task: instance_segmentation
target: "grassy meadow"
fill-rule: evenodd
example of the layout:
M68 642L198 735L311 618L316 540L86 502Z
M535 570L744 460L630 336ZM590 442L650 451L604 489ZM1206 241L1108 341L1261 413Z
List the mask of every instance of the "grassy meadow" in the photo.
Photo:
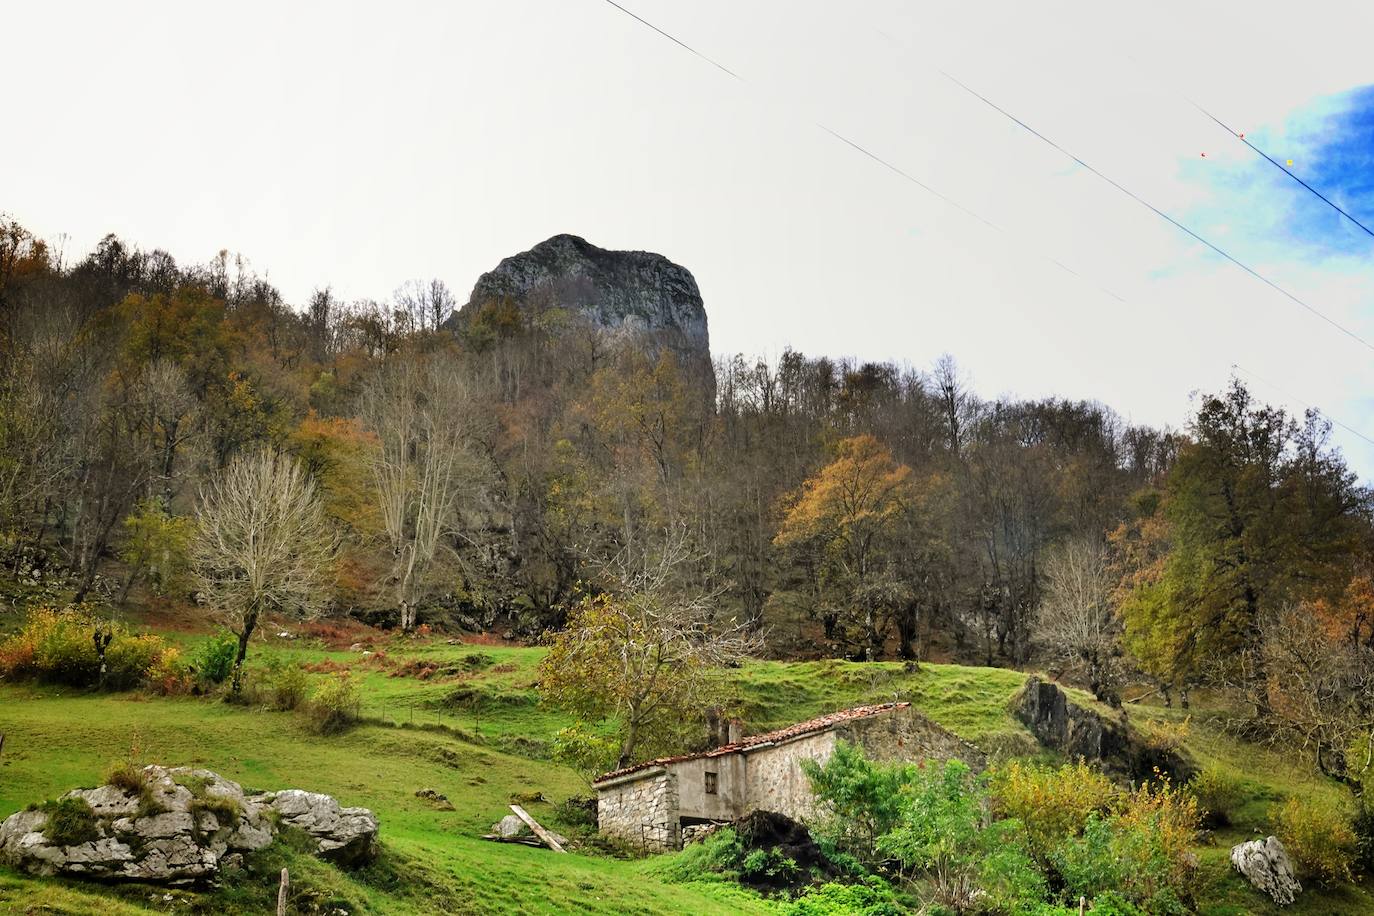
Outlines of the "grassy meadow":
M275 895L275 874L283 864L291 869L296 908L357 913L741 913L782 911L784 905L709 876L682 883L652 860L636 859L597 841L590 825L580 822L560 802L589 791L583 776L550 760L549 741L568 720L539 704L533 680L542 649L470 643L433 637L404 640L367 631L336 632L324 627L286 639L274 628L249 656L256 667L273 660L306 668L315 679L346 667L360 683L362 724L338 736L317 736L300 715L194 696L162 697L141 692L99 693L0 683L0 729L6 737L0 761L0 817L77 786L98 785L111 761L130 756L149 762L207 767L254 790L297 787L330 793L346 805L367 805L381 818L383 854L376 865L346 873L290 849L274 847L262 864L226 879L221 888L201 892L37 879L0 868L0 913L209 913L266 911ZM763 730L862 702L908 699L935 720L997 755L1047 756L1007 710L1025 675L1004 669L928 664L913 672L896 663L759 661L728 673L751 730ZM1142 728L1172 730L1202 762L1241 776L1247 797L1230 826L1197 849L1207 888L1206 915L1278 912L1230 871L1227 856L1231 844L1266 832L1270 806L1291 794L1341 794L1291 755L1238 742L1207 725L1207 712L1132 706L1129 715ZM518 800L541 822L573 838L575 850L568 855L478 838ZM1374 893L1367 885L1333 891L1310 888L1288 912L1307 914L1374 913ZM442 810L414 794L425 787L445 793L455 810ZM172 630L168 637L190 644L200 637Z

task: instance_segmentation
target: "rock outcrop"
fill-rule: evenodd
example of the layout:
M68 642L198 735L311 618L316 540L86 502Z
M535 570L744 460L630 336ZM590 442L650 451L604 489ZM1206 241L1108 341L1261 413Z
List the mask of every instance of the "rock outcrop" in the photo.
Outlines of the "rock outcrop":
M225 859L267 847L282 826L297 827L316 839L318 855L344 865L369 861L375 854L378 819L366 808L342 808L331 796L294 790L246 796L240 785L208 770L154 766L142 769L142 787L131 790L115 785L69 791L56 802L16 813L0 824L0 861L30 873L185 885L213 879Z
M1156 769L1179 781L1191 776L1196 768L1185 756L1171 749L1157 747L1132 732L1123 717L1113 718L1075 702L1056 685L1031 675L1016 700L1014 712L1042 744L1073 758L1081 758L1122 776L1135 780L1150 779Z
M467 303L450 319L449 328L457 330L469 327L488 307L511 303L526 321L553 310L560 310L615 340L638 344L653 358L665 347L675 353L685 370L714 386L706 313L697 283L689 271L658 254L640 251L613 251L600 248L576 236L564 234L553 237L520 254L508 257L479 278Z
M1291 862L1281 842L1274 835L1261 840L1256 840L1238 844L1231 849L1230 858L1233 868L1242 875L1257 889L1267 894L1280 906L1292 904L1297 894L1301 892L1301 886L1295 876Z

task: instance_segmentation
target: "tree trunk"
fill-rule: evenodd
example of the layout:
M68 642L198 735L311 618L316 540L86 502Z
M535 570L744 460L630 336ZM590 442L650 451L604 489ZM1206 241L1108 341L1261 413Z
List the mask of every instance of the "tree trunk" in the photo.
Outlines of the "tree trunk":
M235 660L231 688L232 695L240 696L242 684L243 666L246 657L249 640L255 628L257 620L257 612L253 611L245 616L242 630L238 634L238 648Z
M637 738L638 725L635 719L631 717L628 724L625 737L617 764L617 768L622 768L630 765L633 761L633 753Z

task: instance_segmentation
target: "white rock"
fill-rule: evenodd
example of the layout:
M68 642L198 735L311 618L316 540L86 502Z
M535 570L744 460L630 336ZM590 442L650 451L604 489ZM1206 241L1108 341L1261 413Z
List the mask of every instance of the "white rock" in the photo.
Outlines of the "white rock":
M1258 889L1266 893L1280 906L1291 904L1302 887L1295 877L1291 862L1281 842L1274 835L1264 839L1246 842L1233 846L1230 856L1232 866Z

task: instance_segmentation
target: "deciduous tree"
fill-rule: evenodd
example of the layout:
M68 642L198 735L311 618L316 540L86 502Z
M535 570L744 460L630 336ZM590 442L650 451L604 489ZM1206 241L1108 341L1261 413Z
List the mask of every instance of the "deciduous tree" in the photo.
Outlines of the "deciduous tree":
M241 691L244 662L250 640L263 615L271 612L309 618L329 604L329 576L335 547L314 482L293 458L267 450L235 458L201 492L193 554L200 600L222 619L239 638L231 690L236 694Z

